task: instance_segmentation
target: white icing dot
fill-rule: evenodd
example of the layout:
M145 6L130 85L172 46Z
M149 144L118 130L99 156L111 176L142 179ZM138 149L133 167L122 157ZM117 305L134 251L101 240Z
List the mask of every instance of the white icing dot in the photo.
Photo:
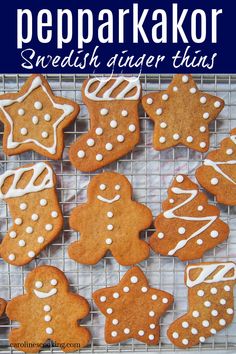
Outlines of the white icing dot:
M145 293L148 291L147 287L142 287L141 290L144 294Z
M201 336L200 338L199 336L199 340L201 343L205 342L205 337Z
M115 190L118 190L116 191L120 190L121 186L118 184L116 185L115 186Z
M105 148L107 151L111 151L113 149L113 145L111 143L107 143L105 146Z
M112 129L113 127L113 129L117 127L118 125L117 121L115 120L111 120L110 125Z
M149 97L149 99L148 97L146 101L147 103L147 104L151 105L153 103L153 99Z
M48 305L44 305L44 307L43 308L45 312L49 312L51 309L52 308Z
M218 315L218 311L216 310L212 310L211 313L212 316L216 317Z
M42 281L36 281L35 283L35 287L39 289L39 287L40 289L43 285Z
M108 218L112 218L113 216L113 212L109 211L108 213L107 211L107 216Z
M41 102L40 101L36 101L34 104L34 108L38 110L41 110L43 106Z
M214 230L212 232L211 230L210 236L213 238L217 238L219 234L218 231Z
M57 211L53 211L52 210L51 215L53 218L57 218L58 216L58 212Z
M202 141L203 142L199 142L201 143L199 144L201 148L205 148L206 147L206 143Z
M211 302L209 301L205 301L204 304L205 307L210 307L211 306Z
M198 311L193 311L192 314L192 316L196 318L200 316L198 315L200 315Z
M188 136L187 139L186 139L188 143L192 143L193 141L193 137L192 136Z
M161 128L165 129L167 127L167 123L165 122L161 122L160 125Z
M98 135L99 136L103 134L103 129L101 127L97 127L99 128L96 128L95 132L97 136Z
M156 325L154 324L150 324L149 327L151 329L155 329L156 327Z
M176 133L173 135L173 139L176 140L180 139L180 135Z
M200 103L205 104L207 101L206 97L204 96L203 95L200 99Z
M45 240L43 236L39 236L37 240L38 243L41 244L45 241L43 240Z
M143 336L145 332L143 330L139 330L138 333L139 336Z
M174 199L169 199L169 202L172 204L174 204Z
M211 329L210 330L211 335L212 334L216 334L217 331L213 328Z
M52 318L50 315L48 315L44 316L45 323L46 322L50 322Z
M232 155L233 153L233 149L227 149L226 152L227 155Z
M120 297L119 293L118 292L114 292L116 293L113 293L113 298L115 298L116 299Z
M148 338L150 339L148 340L154 340L154 335L152 334L150 334Z
M100 302L106 302L106 297L105 296L101 296L100 298Z
M214 107L217 108L219 108L221 106L221 102L219 101L215 101L214 103Z
M174 339L178 339L179 337L179 336L178 332L174 332L173 331L172 336Z
M231 308L229 308L226 310L227 314L232 315L234 312L235 311Z
M138 282L138 278L136 276L132 276L130 280L132 284L133 283L134 284Z
M45 227L46 232L47 231L51 231L53 229L53 225L51 224L46 224Z
M164 303L168 303L169 299L168 301L168 298L163 298L162 301Z
M32 123L35 125L37 125L39 121L39 120L37 116L33 116L32 119Z
M99 189L103 191L104 190L106 189L106 185L104 184L100 184Z
M27 135L28 133L28 132L27 128L24 127L20 129L21 134L23 135Z
M167 94L163 94L162 96L162 100L167 101L169 97Z
M208 119L209 118L209 114L210 113L207 112L203 113L203 117L204 119Z
M98 161L102 161L103 159L103 155L101 154L97 154L96 157L97 162Z
M47 327L46 330L47 335L48 334L52 334L53 333L53 329L51 327Z
M130 329L129 328L125 328L124 331L125 334L129 334L130 333Z
M187 230L183 227L179 227L181 228L178 228L178 233L180 234L184 234L186 231Z
M111 224L108 224L107 226L107 230L112 231L114 228L115 227Z
M130 124L128 128L130 132L135 132L136 130L136 128L134 124Z
M20 209L22 210L26 210L27 208L27 203L20 203Z
M25 110L21 108L18 110L18 115L23 116L25 114Z
M33 251L29 251L28 254L29 257L31 258L35 257L35 252Z
M51 118L50 114L45 114L44 117L45 122L46 121L50 121L51 119Z
M205 320L203 321L202 322L202 326L206 328L209 327L210 323L209 325L209 321Z
M191 87L193 88L189 88L191 89L189 90L191 94L195 94L197 90L196 89L195 87Z
M23 221L21 218L16 218L14 222L15 222L16 225L21 225Z
M191 327L191 333L194 335L198 334L198 330L197 329L193 327L192 329Z
M186 345L189 343L188 339L183 339L182 342L185 346Z
M15 260L16 257L15 254L11 253L8 257L9 260L11 261Z
M226 300L222 298L221 300L220 298L220 303L221 305L225 305L226 304Z
M229 292L231 289L231 287L227 285L225 285L224 288L225 291Z
M117 141L122 143L122 141L123 143L125 139L123 135L118 135L117 137Z
M103 116L107 115L109 111L107 110L109 109L103 108L100 110L100 114Z
M113 241L111 238L107 238L105 242L106 242L107 245L111 245Z
M113 319L112 322L113 325L117 325L119 323L118 319Z
M166 138L162 136L159 138L159 142L161 143L165 143L166 142Z
M224 319L220 319L219 322L219 323L221 326L225 326L226 325L226 321Z
M91 138L87 140L87 144L90 148L91 147L95 145L95 143L94 139Z
M107 308L107 311L106 309L107 314L112 314L113 312L112 308Z
M121 115L124 117L128 116L128 111L126 110L122 110Z
M206 127L204 126L202 126L199 128L200 132L205 132L206 131Z
M200 204L197 208L198 211L203 211L204 207L201 205Z
M26 244L27 243L23 240L19 240L19 242L18 243L20 247L24 247Z
M10 238L14 238L12 239L16 238L17 234L15 231L11 231L9 234Z
M46 206L47 204L47 200L45 199L41 199L40 202L41 207L42 206Z
M156 111L156 113L159 117L163 112L162 108L158 108Z
M54 286L58 284L56 283L58 283L56 279L51 279L50 284Z
M216 178L212 178L211 181L212 186L213 185L217 185L218 183L218 179Z
M182 183L184 181L184 177L182 175L178 175L176 178L176 180L178 183Z
M176 86L174 86L173 89L174 92L177 92L178 91L178 87Z
M183 321L185 322L182 322L182 327L184 328L188 328L189 327L189 323L187 321Z
M157 300L157 295L153 294L151 298L152 298L153 301Z
M163 239L164 237L164 233L163 232L159 232L157 235L157 236L159 239Z
M129 287L125 286L123 289L124 292L127 293L130 291Z
M187 75L183 75L182 77L182 81L183 83L187 83L189 81L189 77Z
M213 295L217 294L217 288L213 287L212 287L210 291L212 295L213 293Z
M202 239L198 239L196 243L199 245L202 245L203 244L203 240Z
M154 311L150 311L149 314L150 317L154 317L155 316L155 312Z
M27 231L25 232L29 234L33 233L33 228L29 226L30 227L27 227L25 231Z
M79 150L77 154L78 157L80 158L84 158L85 156L85 152L83 150Z
M198 289L197 294L199 297L203 297L204 295L205 294L203 290L199 290Z

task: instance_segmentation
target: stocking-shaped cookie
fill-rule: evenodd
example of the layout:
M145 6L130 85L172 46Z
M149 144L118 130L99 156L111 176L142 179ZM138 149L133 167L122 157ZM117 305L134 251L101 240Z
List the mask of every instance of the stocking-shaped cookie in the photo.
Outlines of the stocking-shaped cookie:
M0 253L2 258L7 262L14 265L23 265L28 263L39 254L42 249L43 249L57 237L62 228L63 223L63 219L59 205L55 188L56 182L56 176L49 164L41 162L33 165L26 165L15 170L9 170L0 176L0 198L4 199L8 204L13 221L13 226L9 229L7 234L0 245Z
M198 90L197 86L191 75L182 75L178 74L174 76L172 81L165 91L149 93L142 98L142 103L145 110L154 123L154 128L153 145L156 150L163 150L177 145L182 144L190 148L202 152L209 150L209 130L208 126L218 115L224 106L224 101L220 98Z
M102 167L116 160L131 151L138 142L140 134L138 112L138 105L141 93L141 87L139 79L119 77L108 80L103 78L99 79L95 78L89 79L84 82L82 89L83 100L88 109L91 121L89 132L78 139L71 147L69 152L71 163L78 169L82 171L93 171Z
M221 263L203 263L186 266L185 274L185 282L188 288L189 309L187 313L173 322L169 328L167 334L171 342L177 346L183 348L189 348L199 343L203 343L207 337L211 336L223 329L232 322L234 314L234 305L233 288L236 278L236 270L235 263L231 262Z
M185 175L178 175L174 180L168 191L168 199L163 202L163 212L156 218L155 222L156 232L150 237L150 244L154 251L163 255L177 256L181 261L191 260L201 258L204 252L212 248L227 239L229 233L229 229L228 225L219 219L220 212L218 208L209 204L205 194L200 192L198 186L194 183Z
M112 287L100 289L93 293L93 298L100 311L106 316L105 333L105 339L107 343L116 343L134 338L149 345L153 345L159 343L160 332L159 319L173 302L173 296L167 292L150 287L144 274L137 265L125 273L118 285Z
M12 320L20 323L20 327L11 331L9 337L9 341L14 347L26 352L38 352L45 342L49 339L55 342L57 346L66 352L72 352L80 349L88 344L90 337L90 333L86 328L79 326L77 321L88 315L89 311L89 305L85 298L76 294L70 293L68 281L63 272L57 268L52 266L41 266L36 268L28 274L25 283L26 294L16 297L9 302L6 309L7 316Z
M201 185L208 191L215 195L218 202L229 205L236 205L236 129L233 129L230 133L230 137L223 139L220 145L220 148L209 153L203 163L196 171L196 177Z
M6 306L7 303L4 299L0 298L0 317L4 314Z
M50 158L56 160L60 159L64 148L63 129L74 120L79 112L79 106L73 101L60 97L54 95L46 79L41 75L31 75L18 93L7 93L0 96L0 119L4 124L3 148L6 155L15 155L30 150L34 150L42 155Z
M71 228L80 232L80 240L70 245L68 251L70 257L76 261L83 264L95 264L110 250L115 259L122 265L132 265L146 259L149 255L149 245L144 241L139 239L139 235L140 231L145 229L152 223L152 215L150 210L145 206L132 200L132 187L126 177L117 173L105 172L93 178L88 187L88 202L75 208L72 212L69 220Z

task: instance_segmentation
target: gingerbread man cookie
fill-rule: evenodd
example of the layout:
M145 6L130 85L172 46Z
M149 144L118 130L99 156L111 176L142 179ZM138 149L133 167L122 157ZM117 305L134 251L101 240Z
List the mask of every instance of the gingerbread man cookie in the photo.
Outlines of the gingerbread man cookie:
M154 345L159 342L160 332L159 319L173 302L173 296L167 292L150 287L144 274L139 267L136 266L126 272L118 285L111 287L98 290L93 293L93 299L100 310L106 318L105 331L105 341L110 344L116 343L134 338L149 345Z
M228 225L219 219L220 211L217 207L208 204L207 198L205 194L200 192L198 186L194 183L185 175L178 175L174 180L168 191L168 199L163 202L163 212L155 219L155 226L157 230L150 238L150 245L154 251L163 255L177 256L182 261L197 259L202 257L205 252L226 240L229 233L229 229Z
M183 348L189 348L201 342L202 344L209 337L215 334L226 327L232 322L234 314L234 306L233 287L236 281L236 265L232 262L226 262L224 263L216 262L214 263L202 263L187 266L185 272L185 282L188 288L189 309L187 313L176 320L170 325L167 334L171 342L177 346Z
M88 109L91 120L90 130L76 141L70 148L69 154L71 162L76 168L82 171L94 171L118 159L132 150L139 140L140 135L138 111L138 104L140 99L141 91L140 81L135 78L118 77L108 80L104 78L93 78L85 81L82 88L82 94L83 100Z
M71 228L80 232L80 240L69 246L68 252L70 257L76 261L83 264L96 264L106 253L109 249L119 264L124 265L132 265L140 262L149 257L149 245L144 241L139 239L139 235L140 231L146 229L152 223L152 215L150 210L145 206L132 200L132 187L126 177L117 173L109 172L105 172L93 178L88 187L88 202L75 208L72 212L69 221Z
M156 150L163 150L177 145L182 144L190 148L202 152L209 150L209 130L208 126L218 115L224 106L224 101L220 98L206 93L199 90L191 75L184 75L176 74L166 91L149 93L142 98L142 103L145 110L149 116L154 122L154 128L153 145Z
M7 303L4 299L0 298L0 317L4 314Z
M0 198L6 201L9 207L14 223L0 245L0 253L2 258L7 262L14 265L24 265L30 262L34 258L50 243L57 237L61 230L63 225L63 219L57 197L56 188L56 176L48 163L39 162L41 163L26 165L15 170L9 170L0 176Z
M6 155L15 155L29 150L33 150L44 156L57 160L61 158L64 147L63 134L63 129L75 119L79 112L79 106L75 102L61 97L57 97L53 94L49 85L45 78L41 75L31 75L18 93L8 93L0 96L0 119L4 124L3 149Z
M26 294L16 297L9 302L6 309L7 316L12 320L20 323L20 327L11 331L9 337L9 341L15 348L25 352L38 352L45 342L49 339L55 342L56 346L60 347L64 352L72 352L78 350L87 345L90 339L90 332L84 327L79 326L77 321L86 317L89 313L89 305L85 298L77 294L70 293L68 281L63 272L57 268L52 266L41 266L36 268L28 274L25 283Z
M236 129L233 129L230 133L230 137L223 139L220 145L220 148L209 153L203 163L196 171L196 177L201 185L208 191L216 196L217 201L224 204L229 205L236 205Z

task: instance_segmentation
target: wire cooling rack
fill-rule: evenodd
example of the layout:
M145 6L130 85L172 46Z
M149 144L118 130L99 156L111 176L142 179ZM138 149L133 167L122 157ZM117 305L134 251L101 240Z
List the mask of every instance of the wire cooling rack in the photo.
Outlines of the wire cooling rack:
M55 94L73 99L81 105L81 111L78 119L65 130L65 150L61 161L50 161L58 177L58 194L64 217L64 229L60 236L35 259L29 265L22 267L11 266L0 260L0 296L8 300L23 293L24 278L28 272L38 265L46 264L55 265L64 271L69 280L72 291L79 293L87 298L91 306L91 314L81 323L89 328L92 334L91 344L81 350L82 353L121 352L180 352L169 341L166 336L166 331L170 323L186 311L187 307L186 297L187 293L183 278L185 264L174 258L157 255L152 252L150 258L140 264L152 286L168 291L174 295L175 301L173 306L160 321L161 331L160 341L157 346L149 347L135 340L130 340L124 343L113 345L106 345L103 334L104 318L99 312L91 298L93 292L99 288L115 285L129 268L120 266L109 254L95 266L87 266L78 264L69 258L67 252L68 244L78 239L78 234L69 228L68 219L71 211L76 205L86 202L86 188L92 176L102 171L91 173L81 173L72 166L68 158L68 149L71 143L89 129L89 120L86 108L81 99L81 89L82 83L86 76L78 75L46 75L48 80ZM204 156L200 153L192 151L185 147L180 146L159 152L152 149L152 138L153 126L141 107L139 111L141 130L141 136L140 141L133 151L118 161L102 169L115 171L125 174L131 182L134 188L134 197L137 201L147 204L155 217L161 210L161 203L166 197L166 191L174 175L181 173L185 173L194 179L194 171L201 163ZM219 96L225 100L226 105L217 120L210 125L211 141L210 149L216 148L220 140L228 135L229 131L236 126L236 75L196 75L195 78L200 89ZM236 207L218 205L221 210L221 218L230 225L231 232L228 241L222 244L205 254L203 261L226 260L233 260L236 256ZM230 326L213 337L207 339L205 343L184 352L203 351L209 353L213 350L222 353L236 353L236 318ZM33 152L28 152L17 156L7 157L3 154L1 145L0 152L0 173L11 168L15 168L30 162L45 161L43 157ZM172 77L171 75L148 75L141 77L143 93L166 88ZM26 75L0 75L0 92L16 92L26 80ZM9 330L17 324L9 322L5 316L0 321L0 352L5 353L17 353L15 349L10 347L7 339ZM4 202L0 201L0 234L2 238L12 223L7 206ZM60 353L59 349L49 341L43 349L43 353ZM150 229L143 233L142 237L146 239L151 235L154 230ZM1 123L0 130L0 144L2 144L3 127ZM211 203L216 204L214 197L208 194Z

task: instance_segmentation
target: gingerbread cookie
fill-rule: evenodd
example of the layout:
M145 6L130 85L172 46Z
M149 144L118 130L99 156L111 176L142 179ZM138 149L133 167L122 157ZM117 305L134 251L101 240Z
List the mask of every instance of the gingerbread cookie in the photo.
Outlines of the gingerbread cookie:
M4 299L0 298L0 317L4 314L7 303Z
M98 290L93 293L93 299L100 310L106 318L105 331L105 341L110 344L116 343L134 338L149 345L154 345L159 342L160 332L159 319L173 302L173 296L167 292L150 287L144 274L139 267L136 266L126 272L118 285L111 287Z
M104 78L99 79L95 78L89 79L84 82L82 89L82 94L83 100L88 109L91 122L89 132L85 134L81 137L70 147L69 154L71 162L76 168L82 171L94 171L118 159L132 150L139 140L140 135L138 111L138 104L140 99L141 91L140 81L135 78L118 77L108 80Z
M20 327L11 331L9 335L9 341L15 348L25 352L38 352L45 342L49 339L55 342L56 346L60 347L64 352L70 352L78 350L87 345L90 339L90 332L84 327L79 326L77 321L85 317L89 314L89 305L85 298L77 294L70 293L68 281L63 272L57 268L52 266L39 266L29 273L26 279L25 284L26 294L16 297L9 302L6 309L7 316L12 320L20 323Z
M149 93L142 98L142 103L145 110L149 116L154 122L154 128L153 145L156 150L163 150L177 145L182 144L190 148L202 152L209 150L209 130L208 126L218 115L224 106L224 101L220 98L206 93L199 90L191 75L182 75L178 74L174 76L172 81L165 91Z
M111 172L105 172L93 178L88 187L88 202L75 208L72 212L69 221L71 228L80 232L80 240L69 246L68 252L70 257L76 261L83 264L96 264L105 255L107 251L110 251L120 265L132 265L140 262L149 257L149 245L144 241L139 239L139 235L140 231L145 229L152 223L152 215L150 210L145 206L132 200L132 187L126 177L117 173Z
M61 230L63 225L63 219L57 197L56 188L56 177L50 165L46 163L41 162L33 165L26 165L15 170L9 170L0 176L0 198L6 201L9 207L11 216L14 221L13 226L9 229L7 234L0 245L0 253L2 258L7 262L13 265L24 265L30 262L34 258L50 243L57 237Z
M187 266L185 272L185 282L188 288L189 309L187 313L176 320L170 325L167 334L171 342L175 345L182 348L188 348L200 343L205 342L205 339L215 334L226 327L232 322L234 314L234 304L233 289L236 279L236 264L232 262L221 263L217 262L215 263L201 263Z
M63 129L74 120L79 112L79 105L72 101L61 97L54 96L48 83L42 75L31 75L18 93L8 93L0 96L0 119L4 124L3 149L6 155L15 155L29 150L33 150L44 156L57 160L61 158L64 147L63 134Z
M219 219L220 212L218 208L209 204L205 194L199 191L198 186L194 183L185 175L178 175L173 181L168 191L168 199L163 202L163 212L156 218L155 222L156 232L150 237L150 245L154 251L163 255L177 256L182 261L197 259L202 257L205 252L226 240L229 233L229 229L228 225Z
M220 148L209 153L203 163L196 171L196 177L199 182L206 190L215 195L218 202L228 205L236 205L236 129L233 129L230 133L230 137L223 139L220 145Z

